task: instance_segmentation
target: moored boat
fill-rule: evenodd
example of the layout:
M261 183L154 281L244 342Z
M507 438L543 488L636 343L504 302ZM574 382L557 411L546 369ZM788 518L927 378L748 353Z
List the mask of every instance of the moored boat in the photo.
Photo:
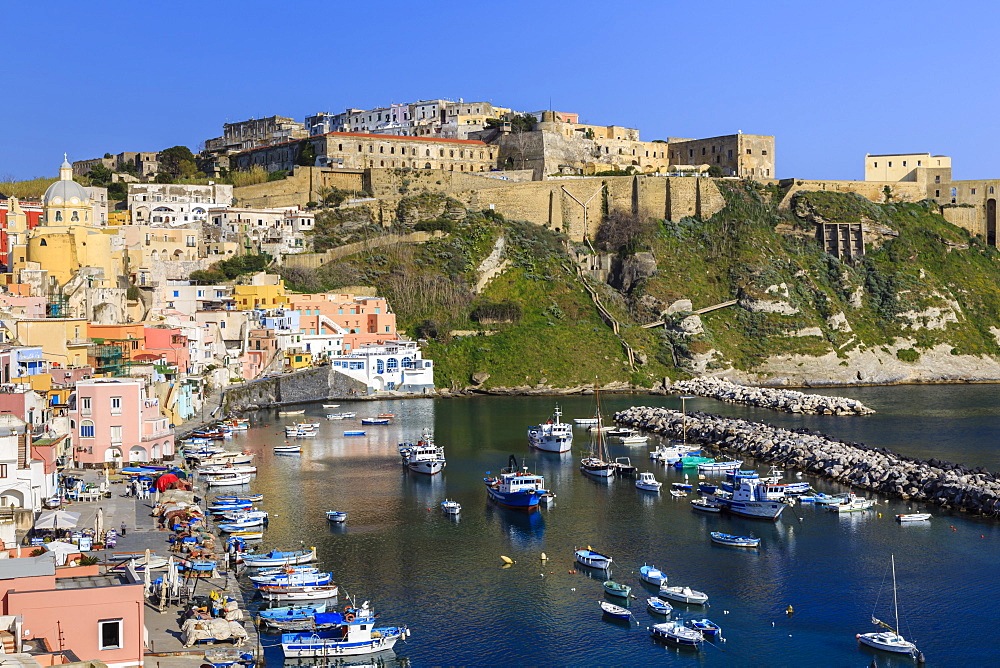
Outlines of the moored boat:
M661 571L654 566L644 564L639 570L640 578L644 581L658 587L664 585L668 580L667 576Z
M447 464L444 448L436 445L430 431L425 429L422 433L421 438L416 444L403 443L399 444L399 451L404 463L410 471L427 475L434 475L442 471Z
M733 535L720 532L711 532L710 536L713 543L736 547L757 548L760 543L760 538Z
M585 549L577 549L574 554L576 561L585 566L601 570L607 570L611 565L613 558L597 552L589 548Z
M315 624L329 627L313 632L282 634L281 639L282 652L286 658L334 657L363 655L392 649L396 642L409 636L410 632L406 626L386 627L375 627L375 617L366 601L361 607L349 607L343 613L337 612L319 613L315 615Z
M685 586L661 586L659 590L659 596L664 597L679 602L690 604L705 604L708 600L708 595L703 592L697 591Z
M587 426L594 425L598 423L598 419L595 417L589 417L587 418L575 418L574 423L579 426Z
M634 477L637 472L637 466L632 465L629 457L617 457L613 463L617 475L621 477Z
M668 616L672 613L673 607L666 601L658 597L649 597L647 600L647 607L650 612L654 614Z
M234 496L218 496L213 500L217 503L223 503L228 501L239 502L255 502L262 501L265 495L261 494L238 495Z
M697 630L686 627L681 622L670 621L662 623L655 624L650 628L650 632L653 637L668 641L677 645L689 647L700 647L704 640L703 635Z
M441 502L441 507L443 512L447 514L456 515L461 512L461 506L458 502L445 499L447 500Z
M723 507L706 498L697 498L699 499L694 499L690 502L693 510L709 513L721 513Z
M360 421L362 425L389 425L392 419L388 418L362 418Z
M662 482L656 480L654 474L648 471L640 473L635 482L635 487L642 490L659 492L662 485Z
M298 445L283 445L279 446L274 446L272 451L276 454L298 454L302 452L302 447Z
M305 409L294 409L290 410L279 410L278 413L279 416L288 416L301 415L305 413Z
M557 404L553 414L546 422L530 427L527 432L530 446L546 452L566 452L572 448L572 425L561 421L562 413L560 408Z
M341 523L346 522L348 514L347 512L337 511L331 510L326 512L326 517L329 521L337 523Z
M631 587L613 580L608 580L603 582L603 586L606 593L610 595L624 598L628 598L631 592Z
M248 473L226 473L210 475L205 478L205 484L209 486L236 486L248 484L252 478L252 474Z
M273 550L265 554L259 555L244 555L243 559L246 566L255 567L273 567L306 563L316 560L316 548L313 547L308 550L288 551L283 551Z
M705 617L701 619L694 619L686 621L687 626L699 632L704 636L714 639L721 637L721 627Z
M710 497L712 501L722 506L725 510L741 516L764 519L777 520L788 505L784 501L768 499L765 484L753 479L743 479L730 495L724 496L718 493Z
M604 613L609 616L618 619L630 619L632 615L631 611L624 607L620 606L604 601L599 601L600 606Z
M891 562L893 593L893 599L895 626L890 625L874 616L874 609L871 618L873 624L886 629L886 631L874 632L855 635L860 643L879 650L896 653L907 654L915 657L919 656L919 651L914 643L906 640L898 631L899 625L898 605L894 561L894 555L891 555ZM876 599L875 607L877 608L878 600Z
M499 475L494 476L488 475L483 479L489 498L502 505L530 510L537 508L542 496L549 492L544 487L544 476L529 473L527 467L518 468L516 459L512 454L509 459L508 466L502 469Z
M362 430L348 430L343 432L343 436L365 436L367 431Z
M735 460L728 460L726 461L716 461L699 463L697 466L699 472L712 473L737 470L744 462Z
M265 586L258 589L265 600L274 601L316 600L333 598L338 596L339 589L337 584L326 584L328 585L304 586Z
M896 514L896 520L902 523L929 520L932 518L932 514L928 513L913 513L909 514Z

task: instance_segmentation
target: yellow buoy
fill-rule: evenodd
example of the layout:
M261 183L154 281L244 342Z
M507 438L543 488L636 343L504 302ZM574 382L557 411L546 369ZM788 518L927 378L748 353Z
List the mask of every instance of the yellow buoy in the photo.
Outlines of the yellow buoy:
M547 556L543 551L540 556L541 561L545 561L547 560Z
M794 610L792 605L789 605L786 610L786 614L790 616L794 613Z
M501 554L500 558L504 563L509 565L514 563L514 560L506 556L502 555Z
M878 514L877 512L877 517L880 518L882 518L882 514L880 511Z

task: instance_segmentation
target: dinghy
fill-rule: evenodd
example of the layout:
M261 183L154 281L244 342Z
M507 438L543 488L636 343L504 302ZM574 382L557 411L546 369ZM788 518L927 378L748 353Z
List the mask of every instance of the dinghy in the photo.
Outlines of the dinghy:
M613 618L626 620L630 619L632 615L631 611L626 608L603 601L599 602L601 608L605 614Z
M647 600L647 609L653 614L668 616L672 613L673 607L669 603L658 597L649 597Z
M244 555L243 559L246 566L255 567L274 567L306 563L316 560L316 548L312 547L310 550L288 551L282 551L274 550L262 555Z
M661 571L654 566L650 566L645 564L639 569L640 577L643 581L658 587L664 585L668 580L667 576Z
M610 566L613 560L612 558L596 552L588 548L586 549L579 549L575 551L575 560L585 566L602 570L607 570Z
M603 584L604 589L607 594L627 599L631 592L631 587L611 580L606 580Z
M692 604L705 604L708 600L708 595L703 592L697 591L685 586L660 586L659 595L678 602Z
M735 547L755 548L759 546L761 538L740 536L733 535L720 532L710 532L711 542L719 544Z

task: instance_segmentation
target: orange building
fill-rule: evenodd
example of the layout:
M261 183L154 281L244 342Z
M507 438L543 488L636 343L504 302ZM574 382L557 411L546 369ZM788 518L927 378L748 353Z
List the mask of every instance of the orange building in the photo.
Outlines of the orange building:
M288 308L299 311L304 316L323 315L345 330L343 351L348 352L367 344L378 344L398 339L396 328L396 316L390 309L386 299L379 297L358 297L348 294L320 293L318 294L290 294Z

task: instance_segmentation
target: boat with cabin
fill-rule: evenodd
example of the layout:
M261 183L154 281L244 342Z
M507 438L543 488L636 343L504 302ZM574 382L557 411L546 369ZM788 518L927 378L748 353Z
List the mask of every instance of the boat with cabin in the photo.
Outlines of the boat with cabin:
M727 511L741 516L762 519L777 520L788 505L784 501L767 499L766 486L758 480L750 479L742 479L738 486L734 487L733 492L729 494L716 493L707 498L720 505Z
M544 477L540 475L529 473L527 467L519 468L515 455L510 455L507 467L503 468L498 475L492 475L488 472L483 481L490 499L501 505L528 510L533 510L537 508L542 496L550 492L545 488Z
M440 503L443 513L451 515L458 515L461 511L461 505L456 501L446 500Z
M686 626L682 623L678 621L670 621L662 623L654 624L650 629L651 635L655 638L663 640L680 646L696 648L700 647L704 640L702 633Z
M408 469L420 474L434 475L442 471L447 464L443 447L436 446L431 431L424 429L420 439L416 444L403 443L399 444L399 453Z
M891 562L893 593L893 601L895 625L890 625L876 617L874 613L878 605L878 596L875 605L871 618L872 623L887 630L856 635L857 640L862 644L875 649L894 653L907 654L918 659L922 664L922 658L919 651L914 643L907 640L899 633L899 622L897 592L894 562L894 555L891 555Z
M569 451L572 446L572 425L561 421L562 411L557 404L552 415L546 422L528 428L528 441L530 446L542 451L559 453Z
M328 625L329 628L313 632L281 634L281 648L285 658L341 657L363 655L392 649L398 641L409 636L410 632L406 626L376 627L374 614L367 601L359 607L348 607L342 612L325 612L314 615L316 624Z
M612 462L607 461L604 428L600 425L601 415L599 393L595 384L595 395L596 409L595 414L598 424L590 428L592 434L588 456L581 459L580 470L585 474L604 481L610 481L616 468Z
M647 491L659 492L663 483L655 479L654 473L648 472L641 472L635 482L636 488Z

